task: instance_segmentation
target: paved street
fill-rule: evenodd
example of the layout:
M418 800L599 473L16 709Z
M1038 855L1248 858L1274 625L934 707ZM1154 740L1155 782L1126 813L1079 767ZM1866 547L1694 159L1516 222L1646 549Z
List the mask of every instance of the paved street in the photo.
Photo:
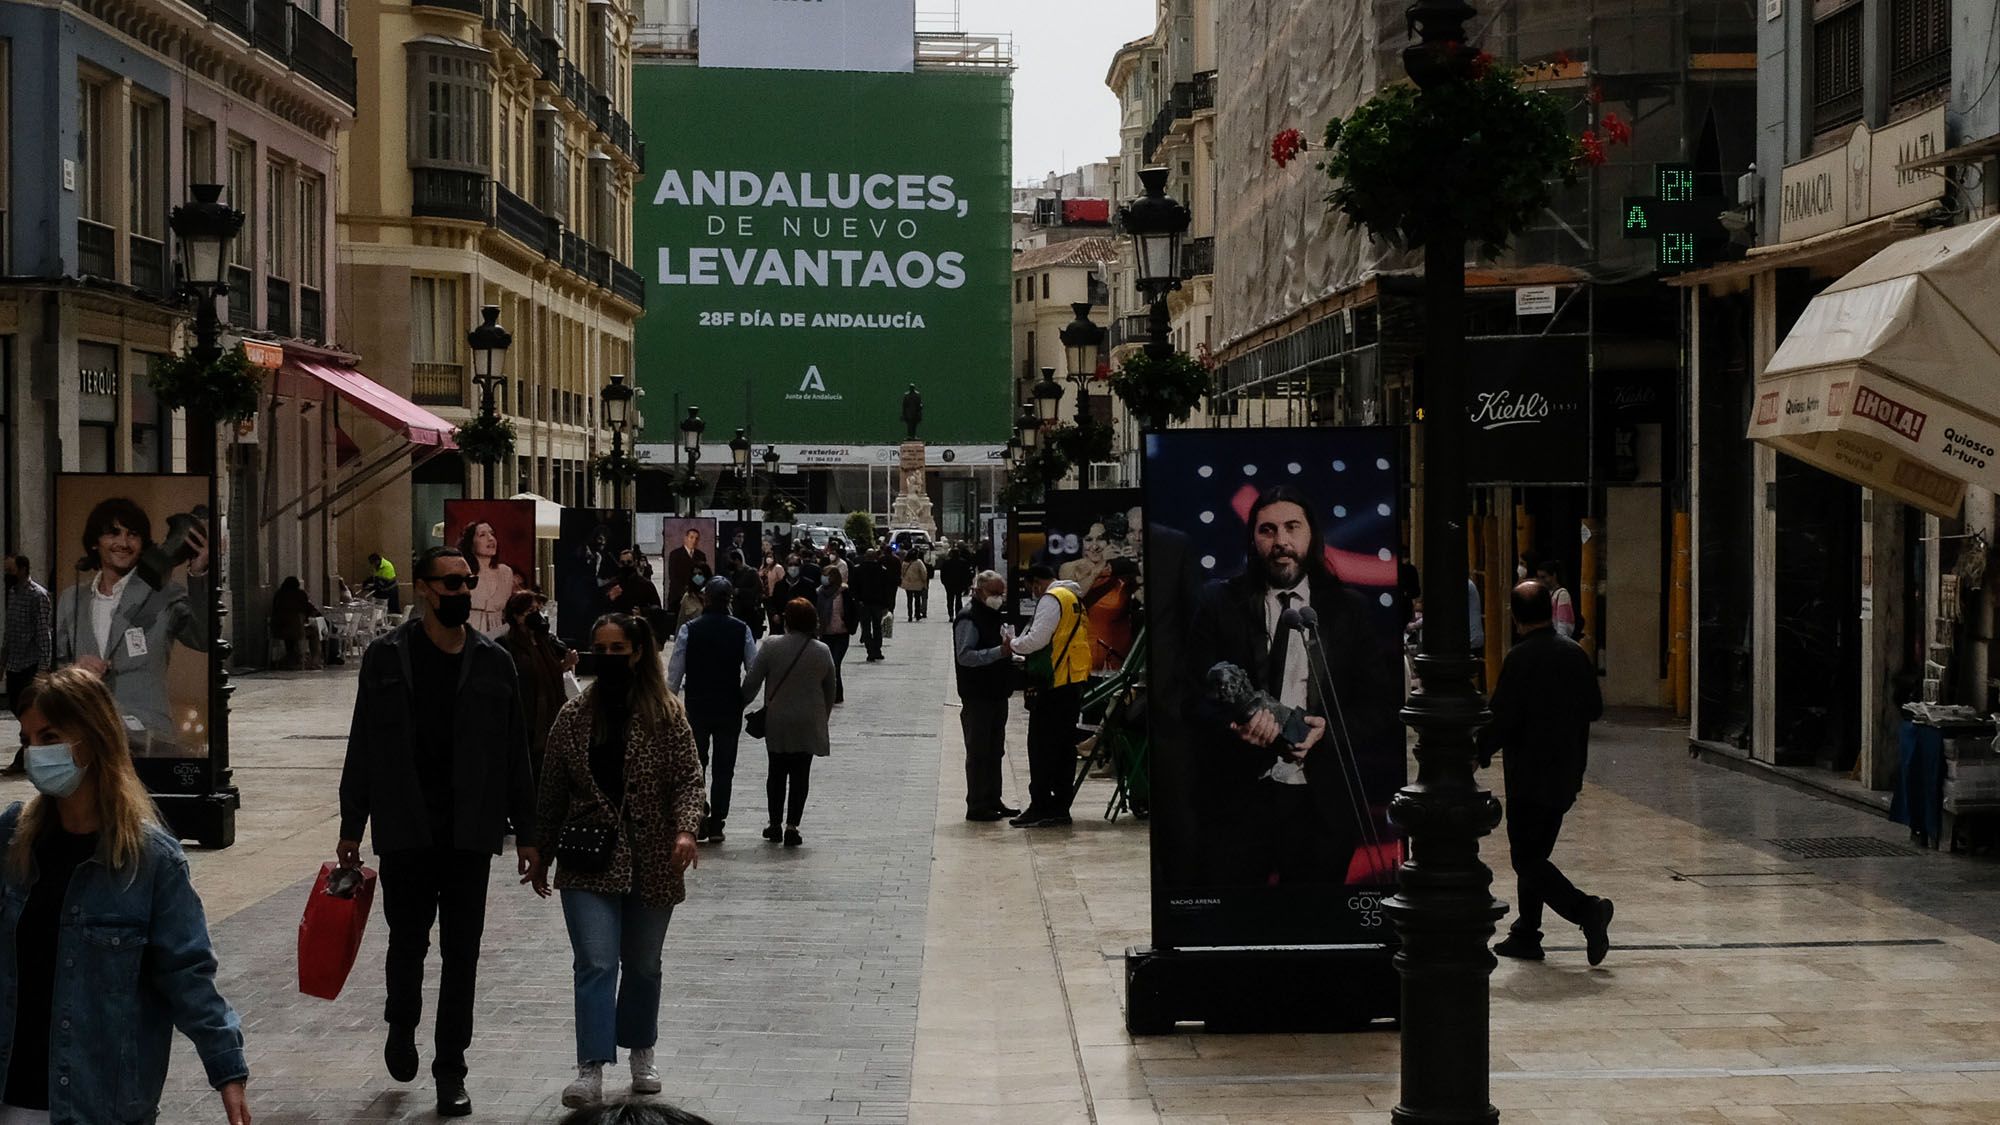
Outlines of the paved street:
M803 850L775 850L756 838L764 763L747 758L729 844L708 850L670 933L661 1050L669 1096L723 1123L870 1122L1384 1122L1396 1096L1397 1041L1393 1034L1127 1038L1122 1029L1120 952L1147 939L1144 828L1102 821L1103 784L1085 790L1074 830L1032 834L962 821L960 750L942 617L899 630L886 665L854 664L831 759L818 764ZM1688 760L1676 727L1640 712L1600 726L1589 787L1557 856L1580 886L1619 901L1615 951L1599 971L1584 967L1578 938L1552 931L1548 964L1503 964L1494 977L1493 1095L1509 1119L1551 1122L1931 1122L2000 1120L2000 868L1990 861L1929 853L1808 859L1773 840L1904 843L1904 830L1866 813ZM294 933L310 875L333 839L333 789L353 680L342 672L243 679L235 732L247 812L237 848L192 857L212 917L225 991L247 1021L259 1122L428 1121L430 1087L391 1083L379 1064L382 926L378 910L357 973L337 1003L304 998L295 991ZM480 1121L550 1122L572 1065L568 952L557 906L534 900L496 863L471 1083ZM163 1122L214 1121L214 1103L185 1044L178 1049ZM1017 723L1009 796L1026 784ZM1486 848L1512 895L1498 836Z

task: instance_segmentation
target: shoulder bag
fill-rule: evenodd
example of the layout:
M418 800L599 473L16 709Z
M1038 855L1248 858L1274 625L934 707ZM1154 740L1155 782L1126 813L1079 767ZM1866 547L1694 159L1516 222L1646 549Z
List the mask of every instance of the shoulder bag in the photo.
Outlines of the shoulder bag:
M611 825L565 821L559 832L556 850L558 859L565 868L580 874L590 875L601 874L609 868L613 860L623 819L624 800L620 801Z
M776 681L768 684L765 689L766 704L748 713L745 717L745 732L752 738L762 739L766 736L768 720L768 704L811 643L810 638L806 645L802 645L785 670Z

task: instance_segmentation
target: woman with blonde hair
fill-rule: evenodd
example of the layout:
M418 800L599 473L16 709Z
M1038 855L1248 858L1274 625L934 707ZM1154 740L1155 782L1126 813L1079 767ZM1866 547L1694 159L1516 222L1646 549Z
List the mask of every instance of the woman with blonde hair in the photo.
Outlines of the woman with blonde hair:
M160 826L152 801L136 776L118 709L101 678L72 666L37 679L19 709L26 770L39 796L0 812L0 847L5 847L4 894L0 899L0 1059L5 1059L0 1125L31 1122L78 1123L153 1120L163 1093L175 1025L193 1041L230 1125L250 1124L244 1089L248 1073L239 1018L215 988L216 960L180 844Z
M639 616L612 614L599 618L591 631L596 677L588 690L562 708L547 739L537 816L544 857L554 856L563 912L572 943L578 1076L563 1092L562 1103L573 1108L597 1103L603 1096L603 1071L623 1045L629 1052L632 1094L657 1094L663 1087L654 1057L662 982L661 951L674 906L685 899L683 872L696 864L696 836L705 812L703 774L691 728L680 701L670 693L651 627ZM539 859L527 876L538 894L550 894L546 859Z

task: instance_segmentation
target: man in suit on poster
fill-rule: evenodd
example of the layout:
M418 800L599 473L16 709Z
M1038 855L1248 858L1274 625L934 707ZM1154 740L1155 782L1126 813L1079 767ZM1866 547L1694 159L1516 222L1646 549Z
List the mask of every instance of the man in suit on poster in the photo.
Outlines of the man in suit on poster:
M684 532L682 544L668 553L666 563L667 567L668 589L665 605L677 611L689 588L696 564L709 564L709 558L701 546L701 530L690 526Z
M1371 810L1357 783L1372 791L1371 775L1401 769L1396 710L1401 697L1397 664L1376 633L1363 600L1331 571L1315 505L1292 486L1278 486L1259 494L1248 513L1246 565L1242 574L1209 583L1197 597L1191 615L1185 683L1196 741L1195 764L1208 873L1218 886L1290 887L1302 884L1344 884ZM1268 706L1232 715L1204 689L1208 670L1221 661L1233 664L1276 703L1303 713L1305 734L1293 745L1282 734L1283 725ZM1310 667L1304 625L1293 612L1313 610L1333 698ZM1364 753L1392 744L1397 758L1373 768ZM1352 754L1359 770L1343 761Z

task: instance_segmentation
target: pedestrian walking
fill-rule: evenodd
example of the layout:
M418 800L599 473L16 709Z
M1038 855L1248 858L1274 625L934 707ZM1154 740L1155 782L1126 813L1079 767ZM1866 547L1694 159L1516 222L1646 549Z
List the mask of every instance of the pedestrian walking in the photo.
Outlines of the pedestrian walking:
M837 699L836 673L830 650L814 637L820 623L813 603L798 597L785 607L785 633L764 639L742 688L746 705L763 690L767 749L770 767L767 792L770 820L762 838L794 847L803 843L798 830L808 793L813 758L830 755L829 718Z
M190 884L188 864L177 840L159 825L151 798L138 779L117 705L101 678L78 667L52 672L14 697L30 781L40 795L0 812L5 911L0 913L0 1037L5 1075L0 1097L0 1122L50 1122L67 1125L154 1120L160 1106L176 1025L194 1045L229 1125L250 1125L244 1085L249 1075L240 1020L216 988L216 964L200 899Z
M963 546L953 548L947 553L940 565L940 573L948 601L949 614L955 622L974 583L975 567L969 554Z
M896 574L885 560L886 548L864 553L852 569L852 589L861 609L861 618L858 631L867 655L867 662L884 661L882 626L885 615L893 614L896 585Z
M762 564L759 569L761 605L768 631L775 634L782 631L782 603L774 603L781 586L787 579L787 567L784 559L771 550L767 550Z
M672 628L677 632L679 625L698 617L706 607L705 588L714 577L708 565L704 562L695 564L689 577L683 594L677 604L665 607L673 613Z
M1493 947L1496 954L1527 960L1543 960L1541 923L1544 905L1584 931L1588 964L1600 964L1609 950L1608 928L1614 912L1611 900L1582 893L1564 875L1551 859L1564 818L1581 791L1586 766L1590 724L1601 717L1603 708L1595 665L1581 647L1554 630L1551 590L1531 580L1514 587L1511 604L1517 641L1505 657L1489 706L1493 718L1479 734L1480 765L1487 766L1496 752L1503 756L1507 835L1518 886L1515 917L1508 936Z
M514 660L498 643L468 627L474 573L457 548L433 547L417 560L413 589L426 612L370 644L364 655L340 788L339 863L358 867L363 828L371 829L390 937L384 965L387 985L385 1062L393 1079L408 1083L419 1071L415 1032L421 1016L424 970L433 920L438 924L441 967L433 1068L440 1116L470 1115L465 1052L472 1038L479 952L483 933L491 856L499 854L510 828L516 834L517 872L527 876L538 858L534 844L535 788Z
M744 672L755 659L757 649L749 626L728 612L737 592L725 578L708 582L708 604L703 613L679 627L668 669L668 690L681 693L700 761L711 782L706 814L697 831L697 842L723 843L741 732L744 704L741 689Z
M643 615L646 610L664 605L671 611L675 606L663 602L658 587L645 571L643 552L636 548L627 547L618 552L616 564L616 575L611 586L606 591L613 612L636 616ZM694 574L706 574L709 568L705 562L695 564Z
M763 591L758 571L747 564L742 552L736 551L729 556L729 572L722 576L728 579L732 592L729 612L750 627L753 639L761 638L765 630L766 616L762 608Z
M27 556L16 553L7 559L5 570L6 594L6 617L4 638L0 638L0 663L5 667L5 685L10 707L18 718L22 708L23 697L36 676L51 666L53 634L53 605L48 590L32 577ZM23 756L18 752L12 764L0 773L18 774L23 771Z
M953 631L956 684L961 704L961 724L966 755L966 820L988 822L1021 815L1021 810L1007 806L1002 799L1002 768L1011 696L1016 675L1012 659L1012 639L1005 621L1006 579L990 569L979 573L974 581L971 599L954 618Z
M915 622L924 618L930 581L930 573L921 552L914 552L901 566L901 587L905 593L908 622Z
M591 630L596 679L582 695L565 705L552 732L537 804L541 849L528 875L537 894L550 894L547 854L554 856L555 880L572 946L578 1075L561 1094L564 1106L577 1107L602 1101L603 1068L615 1063L619 1046L628 1050L633 1095L655 1094L663 1088L655 1057L662 984L661 950L674 907L685 899L684 871L697 865L696 838L703 816L703 775L687 713L669 691L650 628L641 618L616 613L599 619Z
M565 674L574 671L579 655L552 636L541 595L524 590L511 596L505 607L505 632L499 641L514 660L533 774L538 780L545 755L547 737L562 706L568 701Z
M805 600L809 605L815 602L818 590L819 572L817 568L808 569L801 561L801 556L794 555L789 558L786 570L786 576L769 602L776 606L777 618L774 631L780 633L785 632L787 618L786 609L793 600Z
M851 634L865 614L865 610L844 583L841 570L830 566L823 570L821 586L815 600L815 609L820 621L819 638L828 648L835 665L836 704L844 703L844 681L840 669L850 645Z
M1552 624L1554 630L1558 635L1576 640L1580 635L1580 624L1570 592L1562 587L1562 567L1559 561L1552 559L1543 559L1536 564L1535 578L1550 594L1552 602Z
M1092 669L1092 643L1080 588L1075 582L1057 581L1053 569L1038 564L1027 572L1036 607L1029 629L1011 642L1012 654L1029 657L1031 679L1037 682L1027 691L1030 792L1029 808L1009 822L1016 827L1068 826L1071 822L1069 812L1075 784L1077 728L1082 692ZM1047 661L1036 661L1034 655L1047 652Z

